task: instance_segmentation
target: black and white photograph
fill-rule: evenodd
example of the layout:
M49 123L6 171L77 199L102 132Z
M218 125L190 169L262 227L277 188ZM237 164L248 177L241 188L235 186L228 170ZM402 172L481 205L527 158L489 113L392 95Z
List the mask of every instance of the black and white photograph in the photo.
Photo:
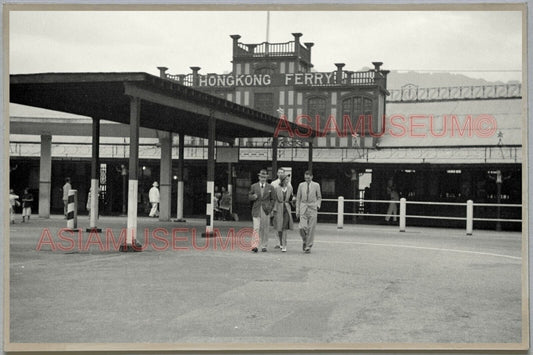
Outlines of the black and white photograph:
M281 5L56 5L4 4L4 203L5 207L4 344L5 351L286 350L290 351L365 350L529 350L528 239L526 17L526 4L382 5L331 4Z

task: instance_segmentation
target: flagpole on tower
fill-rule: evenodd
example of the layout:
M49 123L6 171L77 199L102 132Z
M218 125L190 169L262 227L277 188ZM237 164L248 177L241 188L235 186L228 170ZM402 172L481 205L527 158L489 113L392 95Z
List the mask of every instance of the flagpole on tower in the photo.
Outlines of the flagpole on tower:
M267 11L267 15L266 32L266 41L268 44L269 40L269 35L270 15L270 11Z

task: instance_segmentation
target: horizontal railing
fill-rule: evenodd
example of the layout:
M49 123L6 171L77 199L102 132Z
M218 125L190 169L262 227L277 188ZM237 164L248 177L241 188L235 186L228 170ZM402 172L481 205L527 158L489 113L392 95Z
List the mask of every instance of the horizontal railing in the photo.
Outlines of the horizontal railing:
M374 85L376 79L375 75L375 71L362 71L358 72L348 71L343 71L342 78L342 84L351 85Z
M337 215L337 228L342 229L344 225L344 216L351 216L390 217L395 219L399 218L399 232L405 232L407 218L414 219L424 219L447 220L466 221L466 235L473 235L473 221L484 222L494 222L521 223L523 219L509 218L488 218L474 217L474 207L509 208L521 208L522 204L512 204L474 203L471 199L464 203L450 202L409 201L402 197L399 201L393 200L376 200L354 199L345 199L342 195L335 199L322 199L323 202L337 202L337 212L326 212L320 211L319 215ZM465 216L447 216L425 215L407 215L407 204L416 205L447 206L463 206L465 209ZM393 203L399 205L399 214L394 215L379 213L367 213L355 212L349 213L344 211L345 203L355 203L361 205L368 203L375 203L388 204Z
M258 44L246 44L239 42L235 50L234 55L236 57L274 57L295 56L297 55L304 60L308 62L310 61L310 50L304 46L297 44L293 41L289 42L279 43L271 43L265 42Z
M390 95L387 99L388 102L408 102L431 101L460 100L490 99L509 98L521 98L521 84L483 85L485 86L463 86L443 87L419 88L418 86L409 84L399 89L389 90Z
M166 79L177 81L179 83L186 86L193 86L194 83L193 78L193 74L170 74L166 73Z

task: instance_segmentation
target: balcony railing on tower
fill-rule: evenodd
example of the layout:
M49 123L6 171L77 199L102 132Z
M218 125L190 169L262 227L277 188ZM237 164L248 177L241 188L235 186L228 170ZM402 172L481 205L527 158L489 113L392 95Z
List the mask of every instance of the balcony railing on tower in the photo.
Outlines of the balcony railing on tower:
M268 75L268 85L279 85L321 87L332 87L377 86L384 90L387 90L387 80L388 70L381 70L381 62L373 62L375 68L363 71L349 71L343 70L344 64L336 62L337 70L326 72L316 72L274 73ZM193 72L188 74L170 74L166 72L167 67L160 67L161 77L170 80L175 81L185 86L213 88L220 87L239 86L253 86L257 79L264 85L266 83L262 79L261 74L242 74L236 75L232 73L224 74L218 74L214 73L202 74L199 73L200 67L191 67Z
M292 41L281 43L274 43L264 42L257 44L247 44L237 41L242 37L239 35L230 35L234 42L233 43L233 58L254 58L277 57L296 57L311 65L311 48L314 44L311 42L307 42L303 44L300 41L301 33L293 33L294 40Z

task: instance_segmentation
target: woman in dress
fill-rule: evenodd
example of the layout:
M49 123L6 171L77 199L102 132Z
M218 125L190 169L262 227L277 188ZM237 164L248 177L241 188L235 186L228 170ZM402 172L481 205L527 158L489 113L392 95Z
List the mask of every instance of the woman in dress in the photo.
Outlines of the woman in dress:
M276 196L276 200L274 210L275 215L276 229L281 242L281 252L287 252L287 231L293 228L293 221L291 213L291 202L293 198L293 190L291 185L289 183L287 175L280 181L280 185L275 188Z

